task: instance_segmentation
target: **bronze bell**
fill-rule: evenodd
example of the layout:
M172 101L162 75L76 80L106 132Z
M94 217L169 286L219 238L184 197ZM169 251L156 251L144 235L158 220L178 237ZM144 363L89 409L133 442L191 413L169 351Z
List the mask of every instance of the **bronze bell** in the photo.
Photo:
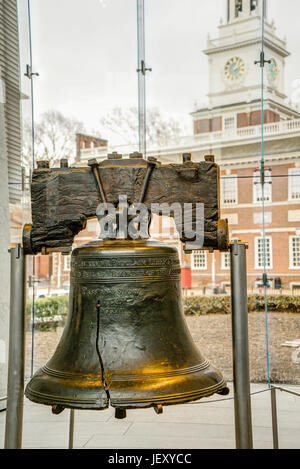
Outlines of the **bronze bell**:
M59 413L63 408L104 409L110 405L116 408L116 417L125 418L126 409L153 407L160 414L164 405L177 404L199 399L214 393L227 394L228 389L222 375L203 357L194 343L188 330L182 310L181 299L180 264L176 248L154 240L98 240L72 250L69 314L63 334L53 357L33 377L26 388L25 394L32 401L52 406L55 413Z

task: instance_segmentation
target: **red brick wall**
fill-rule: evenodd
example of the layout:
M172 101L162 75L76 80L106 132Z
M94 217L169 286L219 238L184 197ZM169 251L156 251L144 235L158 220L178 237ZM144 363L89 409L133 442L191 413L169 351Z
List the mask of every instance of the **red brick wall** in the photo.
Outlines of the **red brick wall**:
M93 143L95 148L98 147L106 147L108 143L107 140L83 134L76 134L76 160L79 161L80 157L80 151L86 148L91 148Z
M262 111L258 110L257 111L253 111L249 113L241 113L237 114L237 128L240 128L250 126L260 125L261 123L261 112ZM265 110L264 113L264 122L265 124L270 123L277 122L280 120L280 116L272 111L270 110Z
M247 255L248 287L253 287L257 278L262 278L263 269L255 269L255 238L261 236L262 224L254 223L254 213L261 213L262 208L261 204L253 204L253 172L259 165L246 168L240 168L230 172L241 177L238 181L238 206L224 206L221 210L221 217L225 219L227 214L238 214L238 225L228 225L232 238L237 238L249 244ZM300 202L296 203L276 205L265 204L265 212L272 212L272 222L265 224L266 236L272 237L272 249L273 269L267 269L268 276L274 279L280 277L283 288L289 289L291 282L300 283L300 269L289 270L289 236L296 236L295 229L300 230L300 222L289 222L288 217L289 210L300 210ZM288 174L288 170L293 164L272 165L272 203L288 202L288 177L277 177ZM201 288L201 286L211 284L211 254L207 253L208 269L204 271L192 271L193 288ZM216 283L220 285L223 281L230 282L230 271L221 270L221 253L215 252L215 262ZM225 171L221 171L221 176L225 174ZM271 166L266 165L266 170ZM241 208L241 204L246 205ZM274 231L268 233L270 229Z
M211 130L212 132L217 131L221 131L222 129L222 117L220 116L221 117L216 117L211 119Z
M218 116L210 119L201 119L194 121L194 134L213 132L222 130L222 116ZM261 110L256 110L258 111L246 112L237 114L237 128L241 128L250 126L259 125L261 124ZM280 116L276 113L270 110L264 110L264 122L266 124L280 121Z
M211 132L210 131L210 119L204 119L200 120L194 121L194 134L205 133Z
M244 112L246 113L241 113L237 114L237 128L239 128L248 127L250 124L250 113L248 113Z
M223 117L220 116L209 119L203 119L195 121L194 122L194 134L205 133L211 132L218 131L222 130L222 118Z

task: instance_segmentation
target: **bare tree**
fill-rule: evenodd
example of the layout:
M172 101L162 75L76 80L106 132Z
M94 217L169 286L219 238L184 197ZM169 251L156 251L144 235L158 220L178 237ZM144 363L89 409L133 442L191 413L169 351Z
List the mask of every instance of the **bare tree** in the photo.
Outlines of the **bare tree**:
M100 119L100 124L102 133L109 131L117 135L123 139L124 143L136 143L138 140L138 109L135 107L124 108L114 107L108 114ZM158 108L148 108L146 116L146 136L148 144L162 146L166 145L168 141L173 140L183 135L183 128L180 122L174 119L170 118L165 119Z
M67 117L58 111L51 110L44 113L34 127L34 152L35 160L42 159L48 159L51 165L57 165L61 158L66 158L72 161L75 155L75 149L76 141L75 137L76 133L85 133L84 124L76 119ZM23 157L25 166L32 167L33 150L32 152L32 128L30 124L25 121L23 128Z

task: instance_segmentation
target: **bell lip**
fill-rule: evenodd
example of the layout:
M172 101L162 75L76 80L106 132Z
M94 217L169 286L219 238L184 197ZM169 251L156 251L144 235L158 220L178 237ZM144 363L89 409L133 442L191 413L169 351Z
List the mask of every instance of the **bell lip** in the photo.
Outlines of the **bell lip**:
M175 380L169 387L165 388L164 381L169 377L162 378L158 376L154 379L148 379L151 383L148 388L144 389L140 388L141 382L145 382L142 378L139 383L129 378L124 388L124 382L122 379L118 381L112 380L107 393L102 384L90 391L90 396L82 397L76 397L76 393L82 391L85 387L78 386L69 379L59 379L60 385L53 376L49 375L48 392L44 392L45 386L40 379L45 378L45 370L41 369L30 381L27 385L25 391L25 396L30 400L37 403L51 406L56 405L61 405L66 408L102 410L109 407L129 409L140 408L148 408L159 404L163 406L181 404L201 399L201 398L210 396L216 393L224 395L228 394L229 390L223 377L219 371L208 363L208 368L200 370L194 373L189 373L185 375L185 384L182 391L178 392L174 392L178 386L177 378L181 381L183 375L174 376ZM65 395L57 395L56 392L62 385L65 390Z
M47 394L43 392L36 391L30 388L30 381L25 390L25 397L29 399L29 400L38 404L41 404L49 406L57 405L61 405L65 408L78 409L82 409L89 410L87 409L103 410L109 407L110 402L107 396L103 387L99 390L99 396L95 398L73 398L70 396L62 396L51 394ZM102 392L102 396L100 396L101 390Z
M221 381L214 385L199 390L182 393L173 394L157 396L149 396L145 398L134 398L130 399L122 398L115 398L111 396L110 400L110 404L112 407L116 407L128 409L133 408L147 408L152 407L157 405L161 405L165 406L170 405L182 404L194 401L199 400L205 397L208 397L216 393L220 394L223 390L228 395L229 389L226 382L223 378Z
M71 409L94 410L104 410L109 408L136 409L150 408L159 405L165 406L174 405L178 405L196 401L214 394L228 395L229 391L227 384L223 379L220 382L213 386L192 392L157 396L149 396L146 398L130 399L126 398L120 399L112 397L109 399L72 399L68 397L66 398L59 396L51 396L36 392L26 388L25 395L30 401L48 406L61 405L65 408Z

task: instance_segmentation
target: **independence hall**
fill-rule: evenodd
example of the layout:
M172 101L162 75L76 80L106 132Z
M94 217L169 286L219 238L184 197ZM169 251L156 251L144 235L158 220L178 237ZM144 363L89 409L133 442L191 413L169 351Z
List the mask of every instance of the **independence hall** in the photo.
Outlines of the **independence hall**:
M208 38L204 51L208 59L209 77L208 105L191 112L194 126L194 134L172 142L164 148L150 148L146 156L156 156L161 163L182 163L182 153L190 153L193 161L202 161L205 155L213 155L221 170L221 218L228 218L231 240L238 239L249 244L247 259L248 289L258 292L262 284L262 277L265 267L267 272L269 289L275 292L300 290L300 114L285 95L284 86L285 61L289 54L286 41L278 36L274 23L265 18L265 56L268 61L264 68L263 107L263 127L262 122L262 91L261 68L258 62L261 39L261 23L259 1L228 0L227 22L219 25L219 32L216 39ZM168 241L178 246L182 267L191 267L191 294L228 289L230 280L229 253L211 253L205 250L194 251L191 256L185 256L173 229L174 237ZM137 147L108 147L106 141L98 142L85 136L77 136L77 151L76 166L87 165L88 158L96 158L101 162L112 150L127 156ZM69 258L55 254L52 260L50 282L52 287L60 288L68 283ZM78 235L75 243L82 244L95 237L97 221L90 220L86 230ZM170 222L159 219L152 226L152 237L165 239L165 230ZM265 171L264 200L261 179L260 166L263 148ZM265 261L264 250L263 231L265 232ZM263 205L264 209L264 226L263 230Z

